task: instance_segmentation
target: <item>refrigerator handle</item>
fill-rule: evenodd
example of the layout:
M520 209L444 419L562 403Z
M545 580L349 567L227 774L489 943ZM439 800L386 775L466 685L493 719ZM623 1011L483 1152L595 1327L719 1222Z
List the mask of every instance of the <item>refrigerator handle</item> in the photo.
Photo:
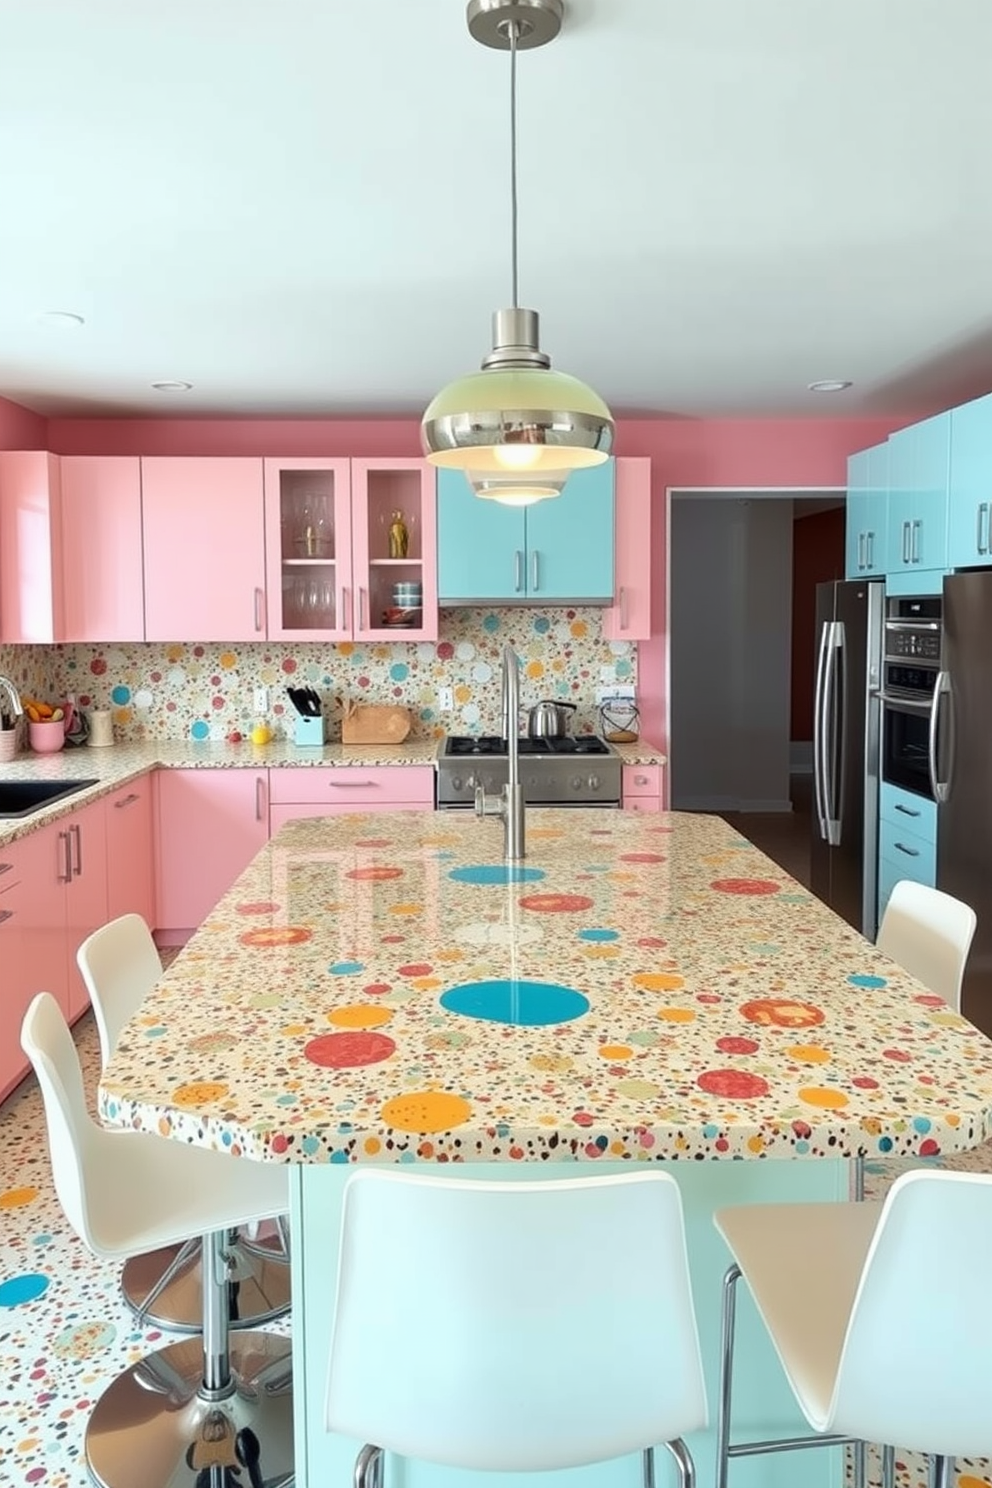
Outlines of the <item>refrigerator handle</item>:
M938 674L933 691L929 721L928 752L928 766L931 789L935 801L939 804L946 802L950 796L954 742L953 733L953 700L949 672L941 670ZM941 781L938 776L938 748L940 737L940 715L941 699L946 696L948 701L947 722L949 730L948 747L945 753L948 771L946 780Z
M831 846L839 846L841 839L841 824L839 812L839 784L837 779L838 695L839 665L844 643L844 622L834 621L827 626L827 649L824 694L824 792L826 839Z
M823 742L824 694L829 623L825 622L821 629L817 660L815 683L813 741L813 765L814 803L821 839L827 841L827 829L824 784L824 757Z

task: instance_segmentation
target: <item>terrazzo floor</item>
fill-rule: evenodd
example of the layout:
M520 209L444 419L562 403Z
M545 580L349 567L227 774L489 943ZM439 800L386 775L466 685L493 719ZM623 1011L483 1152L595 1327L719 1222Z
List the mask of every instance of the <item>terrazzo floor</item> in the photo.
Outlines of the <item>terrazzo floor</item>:
M51 1180L42 1102L32 1076L0 1108L0 1466L0 1488L92 1488L81 1447L87 1414L105 1385L129 1362L175 1338L153 1327L139 1328L119 1295L119 1265L95 1260L65 1222ZM88 1014L75 1029L91 1109L99 1070L99 1051L93 1019ZM957 1488L988 1488L992 1483L992 1461L961 1461L957 1465ZM898 1488L927 1488L925 1464L908 1454L898 1454ZM946 1166L992 1172L991 1144L948 1161ZM868 1174L868 1192L877 1196L906 1164L874 1164ZM880 1483L877 1457L869 1454L869 1484ZM796 1488L802 1488L802 1454L796 1454ZM287 1331L287 1320L270 1325L274 1331Z

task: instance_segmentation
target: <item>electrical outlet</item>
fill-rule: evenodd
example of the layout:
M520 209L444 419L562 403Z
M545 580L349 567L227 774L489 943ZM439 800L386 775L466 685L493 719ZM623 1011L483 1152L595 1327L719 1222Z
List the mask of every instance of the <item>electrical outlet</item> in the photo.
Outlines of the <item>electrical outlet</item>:
M453 710L454 702L452 687L440 687L437 694L438 702L438 706L441 711L449 712Z
M264 686L258 686L254 688L253 703L253 710L255 714L264 714L268 712L269 704L269 695L268 688Z

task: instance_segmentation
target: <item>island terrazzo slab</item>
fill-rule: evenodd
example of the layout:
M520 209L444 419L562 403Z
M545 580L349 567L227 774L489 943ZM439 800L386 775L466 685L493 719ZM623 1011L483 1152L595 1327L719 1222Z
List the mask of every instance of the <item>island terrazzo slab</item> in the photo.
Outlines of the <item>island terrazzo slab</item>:
M568 1161L849 1156L856 1153L928 1156L975 1147L992 1131L992 1044L871 946L718 818L681 814L641 817L609 811L529 811L528 858L510 870L501 860L501 830L467 817L403 813L292 822L275 837L216 908L126 1031L100 1088L103 1119L258 1158L305 1163L376 1161Z

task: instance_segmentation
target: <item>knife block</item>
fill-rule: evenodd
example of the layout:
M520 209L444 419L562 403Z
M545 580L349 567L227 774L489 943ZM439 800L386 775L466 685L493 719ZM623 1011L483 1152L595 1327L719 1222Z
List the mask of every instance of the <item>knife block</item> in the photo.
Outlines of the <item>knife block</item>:
M324 743L324 717L297 716L295 722L295 743L297 747L313 747L322 748Z

